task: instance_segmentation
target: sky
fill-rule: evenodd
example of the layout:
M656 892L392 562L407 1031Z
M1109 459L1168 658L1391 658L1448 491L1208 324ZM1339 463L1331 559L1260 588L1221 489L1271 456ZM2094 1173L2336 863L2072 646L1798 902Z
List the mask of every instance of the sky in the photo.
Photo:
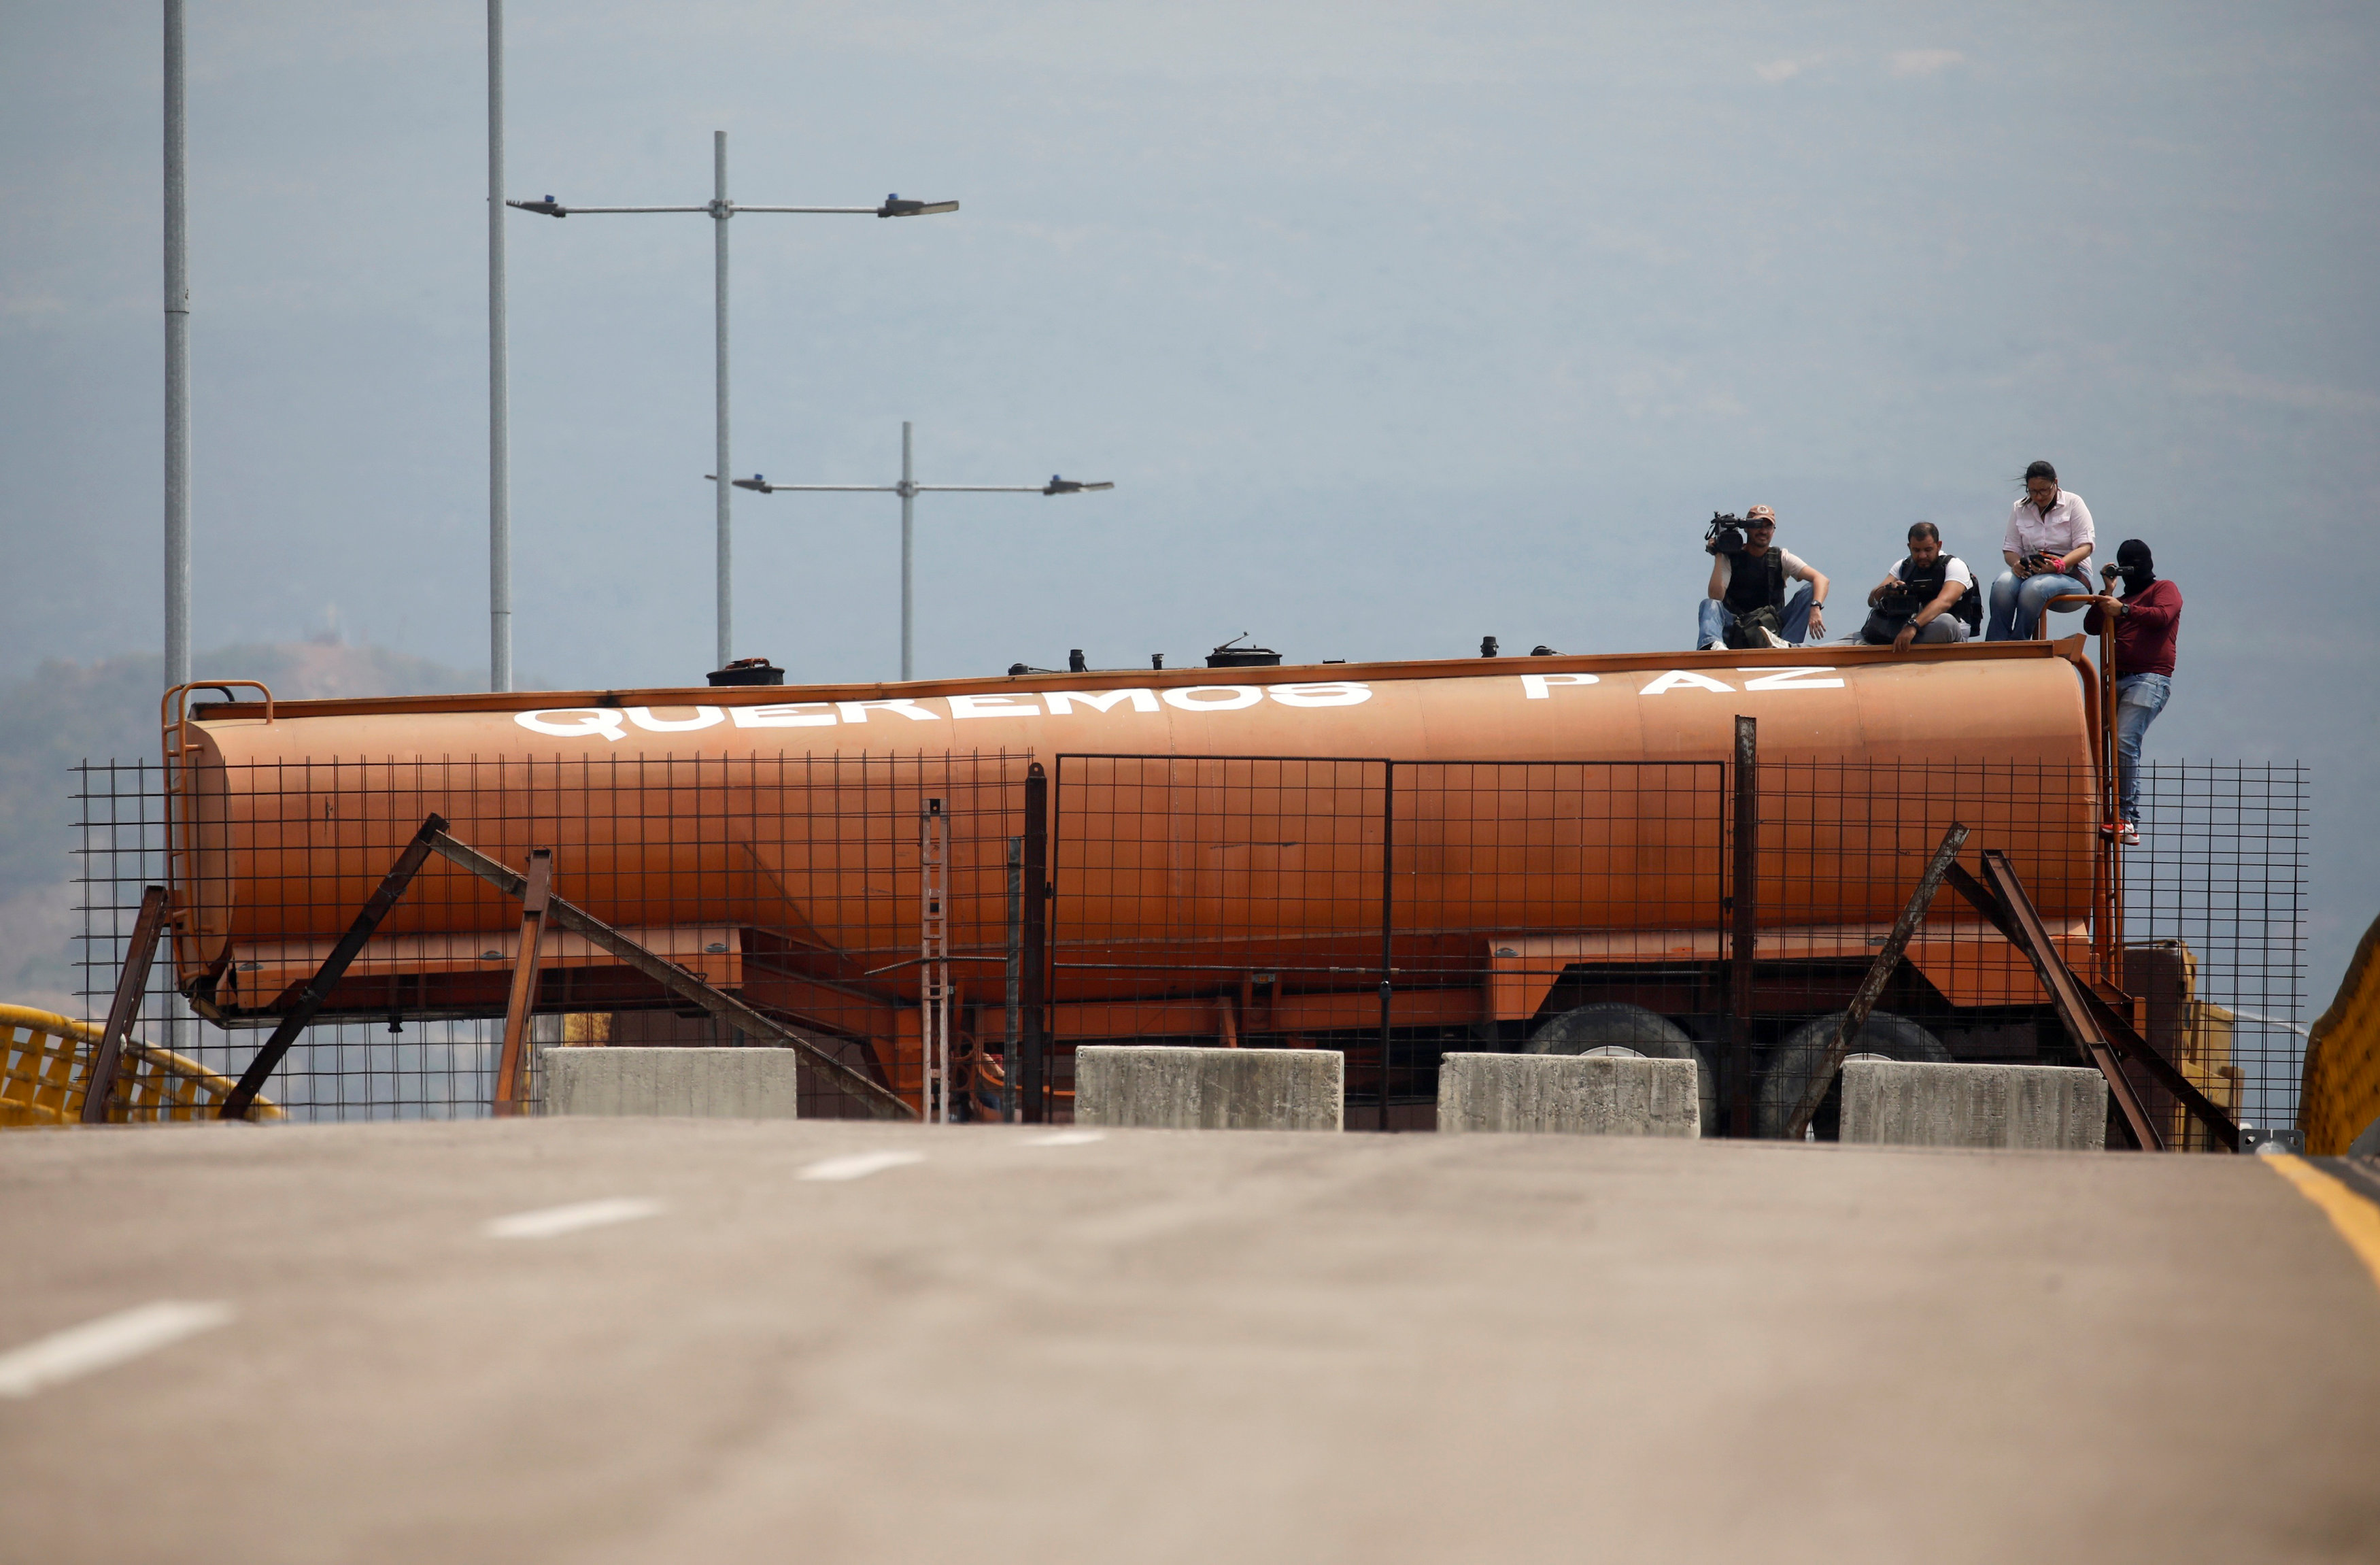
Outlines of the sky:
M2187 599L2176 696L2149 738L2154 757L2304 761L2315 770L2312 999L2318 1011L2379 900L2380 855L2357 807L2380 783L2375 618L2356 539L2380 479L2378 14L2361 5L1678 5L614 4L509 5L510 191L577 204L695 204L710 197L712 131L730 133L731 194L747 204L869 204L889 192L964 202L952 217L744 216L733 222L735 468L790 482L891 482L909 419L923 482L1113 479L1103 495L929 495L918 501L918 673L1187 660L1242 632L1296 659L1466 655L1482 637L1597 652L1688 644L1709 513L1775 504L1783 543L1864 594L1922 516L1965 557L1990 562L2025 463L2047 457L2114 540L2144 537ZM470 670L486 666L485 7L191 1L188 26L197 640L201 647L340 634ZM160 642L159 24L154 4L0 5L0 678ZM522 682L572 687L688 683L712 665L711 233L705 218L511 215L516 655ZM738 644L808 680L889 677L897 670L898 505L890 496L736 495Z

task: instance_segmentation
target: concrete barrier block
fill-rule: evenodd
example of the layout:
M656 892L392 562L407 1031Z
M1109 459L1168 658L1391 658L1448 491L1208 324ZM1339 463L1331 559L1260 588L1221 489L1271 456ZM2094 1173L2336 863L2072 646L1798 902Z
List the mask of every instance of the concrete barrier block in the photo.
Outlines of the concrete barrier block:
M1701 1134L1699 1072L1694 1061L1621 1056L1448 1053L1440 1065L1438 1123L1439 1133L1542 1133L1577 1134L1695 1137Z
M1123 1046L1094 1046L1078 1049L1075 1062L1075 1122L1085 1125L1188 1128L1340 1131L1343 1126L1344 1056L1336 1050Z
M1851 1060L1842 1068L1840 1140L1845 1143L2065 1150L2104 1150L2108 1098L2107 1081L2095 1069L1988 1064L1949 1064Z
M773 1048L692 1048L576 1047L545 1049L540 1054L545 1078L544 1113L551 1115L650 1116L749 1119L796 1119L798 1055L793 1049Z

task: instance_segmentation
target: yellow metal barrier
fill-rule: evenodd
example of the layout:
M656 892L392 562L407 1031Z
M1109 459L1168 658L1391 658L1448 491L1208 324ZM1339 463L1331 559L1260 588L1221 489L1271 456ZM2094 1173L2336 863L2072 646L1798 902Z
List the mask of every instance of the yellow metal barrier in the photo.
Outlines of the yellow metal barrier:
M2355 1136L2380 1117L2380 920L2375 920L2361 941L2333 1003L2311 1029L2301 1086L2300 1122L2309 1155L2343 1155Z
M99 1039L99 1029L56 1013L20 1006L0 1004L0 1129L74 1125L79 1122L90 1065ZM111 1122L208 1120L236 1083L176 1053L128 1039L118 1065L116 1089L108 1118ZM251 1118L285 1119L284 1110L259 1098Z

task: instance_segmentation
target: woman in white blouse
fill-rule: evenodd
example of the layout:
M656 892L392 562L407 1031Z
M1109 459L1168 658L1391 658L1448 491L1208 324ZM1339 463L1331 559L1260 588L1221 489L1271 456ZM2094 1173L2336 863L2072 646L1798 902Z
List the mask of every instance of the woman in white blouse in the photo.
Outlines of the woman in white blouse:
M1986 640L2030 639L2044 612L2075 612L2086 606L2081 600L2095 591L2084 566L2095 549L2093 518L2082 497L2061 490L2053 465L2035 460L2024 471L2026 497L2014 504L2004 536L2001 552L2010 568L1992 584ZM2079 600L2049 611L2050 600L2065 596Z

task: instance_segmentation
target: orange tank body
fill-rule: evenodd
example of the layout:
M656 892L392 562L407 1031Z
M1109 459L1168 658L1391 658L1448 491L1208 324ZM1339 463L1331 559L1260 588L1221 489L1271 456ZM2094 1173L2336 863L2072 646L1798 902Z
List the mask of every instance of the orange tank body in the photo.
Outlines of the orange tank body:
M949 940L969 1002L993 998L1007 935L1006 842L1023 831L1026 767L1039 762L1053 779L1052 1005L1180 992L1184 979L1134 952L1196 950L1217 975L1258 967L1318 976L1279 988L1369 993L1369 980L1318 977L1377 959L1383 887L1400 946L1470 977L1518 939L1574 956L1665 934L1715 958L1727 872L1725 771L1739 715L1754 717L1770 800L1759 884L1762 940L1889 922L1942 827L1962 818L1980 846L2020 842L2040 911L2070 935L2092 916L2095 867L2097 682L2076 640L1912 650L1855 648L1032 675L861 686L672 689L201 705L166 737L175 757L176 956L184 990L225 1017L279 1010L346 927L426 813L445 816L455 837L517 868L534 847L553 849L557 892L721 985L815 1021L829 992L874 1032L915 993L919 923L921 812L937 798L948 822ZM433 862L340 987L332 1012L483 1013L501 1009L516 907L477 881ZM1550 984L1487 983L1495 1013L1508 1018ZM601 965L565 939L548 957L559 972ZM599 984L546 1009L609 1005Z

